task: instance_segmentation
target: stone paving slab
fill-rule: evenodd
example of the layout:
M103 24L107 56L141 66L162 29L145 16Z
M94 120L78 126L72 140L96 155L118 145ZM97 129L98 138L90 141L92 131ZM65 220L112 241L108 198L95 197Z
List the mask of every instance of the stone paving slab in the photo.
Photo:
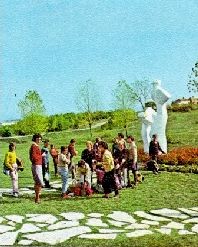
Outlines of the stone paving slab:
M152 214L156 214L162 216L181 219L186 219L190 216L184 214L179 211L171 209L163 208L164 209L152 210L151 211Z
M113 233L115 234L110 234L110 233L108 234L83 234L79 236L79 238L90 239L115 239L117 235L118 234Z

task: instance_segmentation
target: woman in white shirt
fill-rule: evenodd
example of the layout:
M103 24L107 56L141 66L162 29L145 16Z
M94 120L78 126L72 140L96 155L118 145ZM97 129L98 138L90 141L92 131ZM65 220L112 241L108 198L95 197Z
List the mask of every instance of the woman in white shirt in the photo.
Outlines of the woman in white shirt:
M70 163L70 155L66 146L61 146L61 152L58 156L58 172L61 176L62 182L62 198L65 199L69 197L67 194L68 184L68 166Z

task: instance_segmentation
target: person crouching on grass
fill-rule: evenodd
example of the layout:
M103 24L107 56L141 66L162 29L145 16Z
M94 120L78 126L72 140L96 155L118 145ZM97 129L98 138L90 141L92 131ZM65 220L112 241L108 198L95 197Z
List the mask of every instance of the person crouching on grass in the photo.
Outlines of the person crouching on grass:
M14 197L18 197L18 171L17 160L16 153L15 151L16 147L14 143L10 143L9 146L9 150L5 155L5 159L4 164L7 171L11 178L12 182L13 191L13 195Z
M87 163L82 159L78 162L78 166L77 173L78 174L80 178L81 190L81 195L84 196L84 195L91 196L93 192L92 193L91 184L91 169L88 163Z
M102 156L102 162L101 162L105 172L104 175L102 183L104 191L104 198L109 198L109 193L111 193L113 189L115 192L115 197L118 197L119 194L114 174L114 161L111 153L108 149L108 145L106 142L102 141L100 141L99 144L99 148L101 152Z
M70 163L70 153L68 152L68 148L65 146L61 146L61 152L58 156L58 165L57 163L58 168L58 172L61 176L62 182L62 195L61 195L63 199L65 199L69 198L68 193L67 195L68 183L68 167Z
M42 170L42 157L41 150L39 146L40 141L41 143L42 138L40 134L34 134L32 138L33 143L32 144L29 151L30 160L32 163L32 173L35 184L34 186L35 192L35 203L40 203L40 198L41 188L44 187L44 184Z

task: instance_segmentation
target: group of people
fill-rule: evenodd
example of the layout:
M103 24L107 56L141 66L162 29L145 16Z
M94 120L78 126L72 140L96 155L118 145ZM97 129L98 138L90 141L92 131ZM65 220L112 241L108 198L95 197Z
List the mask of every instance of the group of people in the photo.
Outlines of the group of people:
M138 171L137 160L137 147L133 136L127 136L125 141L124 135L122 133L118 133L117 137L113 141L112 150L110 151L107 143L99 138L97 138L94 144L90 141L86 141L86 148L82 151L80 159L77 164L74 164L73 157L78 155L75 145L76 143L75 139L71 140L68 146L61 146L59 153L53 144L51 144L49 149L49 140L44 140L42 149L39 144L42 140L42 136L39 134L34 134L32 138L32 144L29 151L29 155L32 166L32 173L34 181L35 199L35 203L40 203L40 198L42 187L50 188L49 164L50 154L53 160L55 176L61 176L62 184L62 192L61 197L64 199L70 197L70 191L77 195L84 195L91 196L94 190L100 185L104 193L103 197L108 198L111 192L115 191L115 197L119 197L119 189L129 187L136 186L140 180L141 175ZM17 158L15 150L17 146L13 143L9 143L9 151L5 154L4 169L7 171L11 178L13 187L13 196L18 197L18 170L23 169L21 160ZM149 153L154 163L156 163L158 154L163 153L155 134L150 144ZM69 171L71 174L73 181L77 181L70 188L68 184ZM94 188L93 177L94 172L96 174L97 180L97 186ZM152 172L158 172L157 166L153 165ZM132 172L134 179L133 183L131 182L130 175L130 171Z

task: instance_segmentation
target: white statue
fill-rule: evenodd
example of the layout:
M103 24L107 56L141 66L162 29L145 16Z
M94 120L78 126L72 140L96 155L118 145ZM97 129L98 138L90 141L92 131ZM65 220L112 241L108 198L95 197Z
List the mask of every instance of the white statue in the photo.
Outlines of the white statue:
M167 102L171 96L166 90L161 87L161 81L159 80L157 80L153 82L153 88L151 96L157 107L157 114L152 125L151 130L151 137L153 134L157 134L158 136L159 143L162 149L166 154L167 152L167 147L166 130L166 126L168 117L167 110Z
M149 146L151 139L151 128L154 121L154 118L156 114L155 110L152 109L152 107L147 107L145 111L138 114L138 117L141 118L142 124L141 135L143 140L144 146L144 151L145 153L149 153Z

